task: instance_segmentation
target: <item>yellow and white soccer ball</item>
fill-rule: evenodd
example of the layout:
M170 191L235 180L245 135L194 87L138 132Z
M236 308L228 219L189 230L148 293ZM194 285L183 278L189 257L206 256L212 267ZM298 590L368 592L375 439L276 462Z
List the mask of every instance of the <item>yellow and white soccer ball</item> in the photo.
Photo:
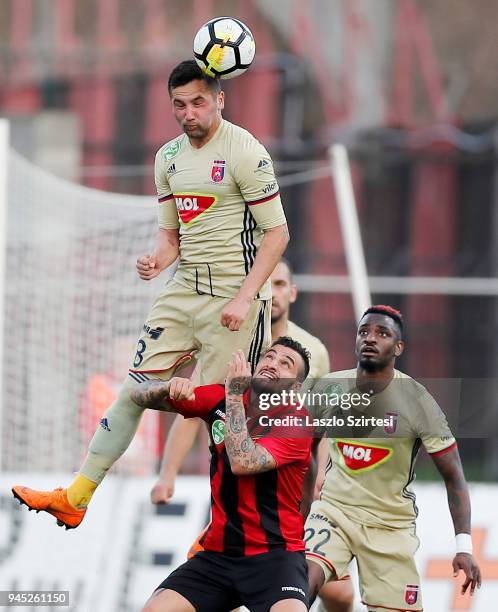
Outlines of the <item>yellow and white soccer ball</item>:
M244 23L234 18L226 17L218 17L209 21L199 29L194 39L193 48L194 56L197 63L205 73L213 77L217 76L223 79L230 79L240 75L246 71L253 61L255 54L255 42L252 33Z

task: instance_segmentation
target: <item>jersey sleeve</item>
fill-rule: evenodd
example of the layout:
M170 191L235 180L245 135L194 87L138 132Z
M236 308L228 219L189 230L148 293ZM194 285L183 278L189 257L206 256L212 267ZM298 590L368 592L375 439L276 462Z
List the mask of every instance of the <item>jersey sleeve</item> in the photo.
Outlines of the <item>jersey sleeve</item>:
M257 224L262 230L269 229L285 224L286 220L280 197L279 187L275 175L271 158L266 150L255 138L243 144L233 169L234 176L243 198L250 208L251 213Z
M213 407L221 401L225 394L224 387L220 385L207 385L196 387L194 391L195 395L195 400L187 401L177 401L170 398L166 401L173 407L174 411L180 414L186 418L193 418L198 417L206 420Z
M161 153L159 149L155 159L155 181L158 198L158 224L161 229L175 229L179 228L179 222L175 199L173 195L167 178L165 165Z
M432 455L438 454L449 451L456 446L456 442L448 424L446 417L434 398L427 392L422 396L420 400L422 407L418 428L418 434L427 452Z
M255 442L267 449L271 454L275 460L277 467L296 462L307 461L310 457L312 438L308 437L286 438L278 438L268 437L259 439Z
M330 372L330 361L329 354L326 348L323 344L320 344L317 353L317 378L323 377Z

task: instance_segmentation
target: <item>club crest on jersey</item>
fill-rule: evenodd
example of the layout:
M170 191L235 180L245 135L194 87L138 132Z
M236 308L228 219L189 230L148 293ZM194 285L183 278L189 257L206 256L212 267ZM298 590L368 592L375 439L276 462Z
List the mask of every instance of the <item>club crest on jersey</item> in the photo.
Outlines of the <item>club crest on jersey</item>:
M176 156L180 149L180 142L179 140L175 140L165 148L163 149L162 154L165 161L169 161L171 159Z
M212 169L211 174L211 178L213 182L218 183L222 181L224 177L226 161L222 160L214 160Z
M359 443L348 440L337 439L336 442L337 447L343 459L345 467L350 471L357 472L373 469L390 459L393 452L391 448L376 445Z
M216 419L212 425L211 431L213 440L215 445L219 445L224 441L225 429L225 422L220 419Z
M186 225L192 222L205 212L216 203L217 197L213 195L195 193L197 194L176 193L174 196L177 209L180 218L183 224Z
M417 585L406 585L405 598L405 602L409 605L413 605L417 602L419 586Z
M385 418L390 420L389 424L384 425L384 429L385 433L390 434L392 434L396 432L399 413L397 412L386 412L385 414Z

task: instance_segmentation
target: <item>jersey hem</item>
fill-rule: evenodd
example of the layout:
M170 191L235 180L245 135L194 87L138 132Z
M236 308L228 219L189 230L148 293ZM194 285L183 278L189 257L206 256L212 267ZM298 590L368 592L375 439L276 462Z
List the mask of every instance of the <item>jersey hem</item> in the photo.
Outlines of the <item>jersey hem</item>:
M413 609L413 612L423 612L423 608L397 608L385 606L378 604L370 604L362 600L361 599L361 603L366 606L372 608L378 608L388 610L392 610L398 612L411 612Z
M457 447L457 443L456 441L452 443L452 444L445 448L441 450L430 453L429 452L430 456L436 456L444 454L452 450Z
M158 373L167 371L180 365L192 359L193 355L193 351L184 355L178 359L170 366L164 368L158 369L129 369L128 372L139 373Z
M264 197L256 200L249 201L245 200L245 203L249 206L257 205L263 203L264 203L273 199L280 195L280 191L279 190L273 194Z
M312 561L315 559L317 559L325 565L332 571L334 575L338 578L338 574L335 568L332 563L323 557L315 553L310 552L306 552L306 558L311 557L312 557Z

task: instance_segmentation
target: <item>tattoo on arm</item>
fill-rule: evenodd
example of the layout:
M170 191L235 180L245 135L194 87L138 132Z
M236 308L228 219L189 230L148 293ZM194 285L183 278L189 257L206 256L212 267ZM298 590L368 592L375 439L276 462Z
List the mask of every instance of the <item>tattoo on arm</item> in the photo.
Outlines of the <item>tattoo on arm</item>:
M164 410L168 410L168 406L163 402L169 396L168 391L169 387L166 382L159 380L149 380L138 385L131 393L132 400L137 404L145 408L160 408Z
M276 468L276 463L270 452L262 446L254 442L249 433L247 427L242 394L232 394L231 387L226 397L226 409L225 446L230 462L232 469L241 469L252 474L267 471Z
M469 495L457 447L446 453L440 455L432 456L433 461L444 480L447 492L448 503L454 526L455 533L471 533L471 508Z
M247 381L244 379L233 379L232 381L231 379L229 386L229 390L230 394L237 395L242 395L247 388Z

